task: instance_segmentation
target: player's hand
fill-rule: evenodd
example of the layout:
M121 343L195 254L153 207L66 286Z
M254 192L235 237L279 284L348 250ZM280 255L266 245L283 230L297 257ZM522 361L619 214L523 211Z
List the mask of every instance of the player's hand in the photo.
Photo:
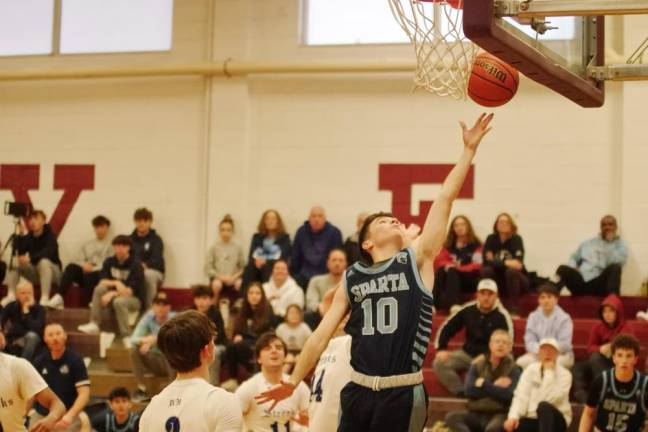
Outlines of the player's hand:
M486 115L486 113L482 113L475 123L469 130L464 122L460 121L460 125L462 129L463 140L465 148L469 150L476 151L483 137L492 129L489 125L494 116L493 113Z
M504 424L504 428L506 432L512 432L516 430L519 426L519 420L517 419L507 419Z
M55 430L67 431L69 427L70 427L72 423L72 419L66 414L55 424L54 429Z
M33 424L28 431L33 432L49 432L54 430L57 423L56 419L52 417L48 416Z
M294 393L295 387L292 383L281 381L280 383L274 386L270 389L255 396L255 399L258 404L264 404L268 402L272 402L271 406L266 410L271 411L280 401L289 397Z
M309 423L309 420L308 411L303 410L298 413L298 414L293 420L299 424L307 427Z
M439 360L441 362L446 362L449 360L450 356L450 352L446 350L442 350L437 352L435 358Z

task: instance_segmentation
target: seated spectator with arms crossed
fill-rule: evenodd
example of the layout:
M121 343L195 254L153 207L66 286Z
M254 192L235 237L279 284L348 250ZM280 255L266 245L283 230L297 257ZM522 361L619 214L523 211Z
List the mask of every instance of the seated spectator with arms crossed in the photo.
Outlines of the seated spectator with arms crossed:
M16 300L8 304L2 311L0 315L0 328L5 337L7 346L9 351L31 362L33 361L41 345L46 316L46 311L44 307L36 303L34 297L33 287L31 283L25 279L21 279L16 288Z
M449 429L454 432L497 432L501 431L520 375L520 371L511 355L512 341L508 331L497 329L491 333L489 345L489 352L476 358L471 365L466 378L465 390L468 401L466 406L467 410L459 411L453 411L447 414L445 422Z

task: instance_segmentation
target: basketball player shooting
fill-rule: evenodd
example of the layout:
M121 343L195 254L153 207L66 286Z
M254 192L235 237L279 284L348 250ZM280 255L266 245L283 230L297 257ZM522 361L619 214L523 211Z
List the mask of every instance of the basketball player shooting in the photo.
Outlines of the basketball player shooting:
M351 313L344 331L351 336L351 381L341 391L341 416L337 431L423 431L427 415L427 397L423 385L422 363L427 351L431 330L433 301L431 291L434 284L433 260L439 252L445 239L448 221L452 206L464 182L481 140L489 131L493 114L482 114L470 129L461 121L464 149L458 161L447 177L428 214L420 236L411 243L404 225L389 213L376 213L366 219L359 233L359 242L364 263L356 263L347 270L342 285L337 288L331 307L316 330L306 342L290 380L279 384L257 396L258 403L272 402L270 410L280 401L290 396L298 385L315 365L341 321L350 309Z

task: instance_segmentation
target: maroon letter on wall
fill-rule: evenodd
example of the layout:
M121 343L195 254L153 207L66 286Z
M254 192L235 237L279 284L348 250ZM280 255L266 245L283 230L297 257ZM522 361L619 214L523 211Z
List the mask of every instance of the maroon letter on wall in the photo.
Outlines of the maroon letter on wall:
M50 219L50 224L54 232L58 235L62 230L71 212L79 197L82 190L94 190L94 165L55 165L54 170L54 189L64 191L54 213Z
M39 165L19 164L4 164L0 166L0 189L5 190L11 190L15 201L25 203L31 204L31 200L28 193L29 190L39 190L39 175L40 169Z
M454 165L450 164L379 164L379 190L388 190L392 192L392 212L404 225L415 223L422 227L433 201L419 201L419 215L411 215L412 185L417 184L441 184ZM474 166L471 166L470 170L459 194L458 198L474 198Z

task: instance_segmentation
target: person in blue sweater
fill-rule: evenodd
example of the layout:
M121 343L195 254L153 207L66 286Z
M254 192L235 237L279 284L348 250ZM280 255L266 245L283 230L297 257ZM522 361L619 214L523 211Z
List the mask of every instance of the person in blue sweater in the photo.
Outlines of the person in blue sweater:
M558 364L568 369L574 365L574 356L572 344L573 330L573 322L571 317L558 305L559 293L556 287L550 283L544 283L538 287L538 308L530 314L527 319L524 338L526 353L517 359L517 364L524 369L538 360L540 341L546 338L553 338L558 342L559 346Z
M466 377L465 386L465 392L468 399L466 406L467 410L452 411L447 414L445 421L447 427L454 432L498 432L502 430L513 395L516 386L521 373L511 355L512 345L512 339L508 331L501 329L496 329L490 336L488 353L477 357L472 363Z
M300 286L304 289L308 286L308 283L313 276L326 273L327 269L326 264L329 252L334 249L342 247L342 238L341 231L336 227L327 221L324 208L320 206L315 206L310 209L308 220L297 230L294 241L292 251L291 272L294 278Z
M599 235L583 242L572 255L567 265L562 265L557 269L556 273L560 280L559 286L565 286L574 296L586 295L605 296L620 293L621 271L628 257L628 252L626 244L618 235L618 226L615 217L611 215L606 215L601 220L600 225L601 231Z

